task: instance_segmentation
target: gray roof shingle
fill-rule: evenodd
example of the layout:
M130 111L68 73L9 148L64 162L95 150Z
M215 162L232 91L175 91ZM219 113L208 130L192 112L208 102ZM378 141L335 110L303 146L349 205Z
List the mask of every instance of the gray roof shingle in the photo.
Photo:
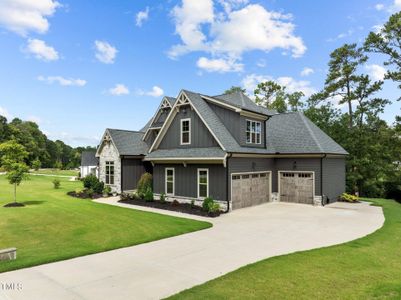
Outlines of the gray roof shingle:
M98 159L96 156L96 151L83 151L81 154L81 166L97 166L98 164Z
M276 114L277 112L272 110L268 110L268 109L258 105L252 100L247 96L243 93L238 91L232 93L219 95L211 97L213 98L224 103L226 103L237 107L246 110L253 112L270 116Z
M276 153L295 153L299 154L314 153L339 154L344 155L349 153L324 132L311 121L302 113L298 112L293 113L285 113L272 116L267 122L266 136L267 150L273 151Z
M116 129L106 129L110 134L113 141L120 155L146 155L148 151L149 147L142 139L144 132L132 131Z
M207 148L193 148L171 149L158 149L152 152L146 156L147 159L156 158L199 158L197 157L206 158L224 158L226 152L221 149L222 148L216 147L211 147Z

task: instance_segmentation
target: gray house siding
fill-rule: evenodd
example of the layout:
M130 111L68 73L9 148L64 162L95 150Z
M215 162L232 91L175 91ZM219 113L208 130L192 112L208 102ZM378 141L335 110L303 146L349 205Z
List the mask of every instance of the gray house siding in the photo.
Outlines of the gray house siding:
M336 201L339 196L345 191L345 158L323 158L323 194L327 196L330 202Z
M139 180L142 175L146 170L144 165L141 159L124 159L124 157L121 161L122 168L121 172L122 176L122 190L132 190L137 188L137 184Z
M162 110L155 119L152 124L153 127L158 127L162 126L166 119L170 111L170 109L164 109L166 110Z
M265 171L272 171L272 175L274 179L274 159L266 158L239 158L236 157L228 159L229 181L229 199L231 199L231 174L234 173L252 172Z
M239 143L241 143L240 126L240 114L235 112L234 111L223 108L220 106L209 103L210 106L231 134L237 141Z
M185 168L182 164L155 164L153 171L153 180L154 192L158 194L165 193L165 168L175 168L175 196L180 196L184 197L197 198L197 168L209 168L209 196L216 200L221 200L223 201L227 199L226 194L226 169L223 165L211 164L196 164L192 165L188 164Z
M194 110L193 111L188 105L184 110L182 107L175 117L162 140L159 146L160 149L185 148L197 148L214 147L218 147L218 144L207 128ZM189 117L191 120L191 144L187 145L180 145L181 119L188 119Z
M321 177L320 158L283 158L281 159L275 159L275 173L273 177L273 192L278 192L278 171L313 171L315 175L315 195L321 195Z

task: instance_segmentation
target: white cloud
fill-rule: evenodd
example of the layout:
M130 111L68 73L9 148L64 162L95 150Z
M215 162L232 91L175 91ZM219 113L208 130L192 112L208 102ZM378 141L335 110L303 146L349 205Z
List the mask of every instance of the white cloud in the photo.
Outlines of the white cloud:
M0 3L1 8L0 11L0 24L7 29L23 36L27 36L28 32L46 33L49 28L49 24L47 17L52 16L60 5L57 1L49 0L1 0Z
M262 59L261 59L255 64L259 67L262 68L266 67L267 63L266 60Z
M291 21L291 16L268 10L258 4L250 4L242 0L218 1L224 8L223 12L216 12L212 0L183 0L181 5L176 5L172 11L177 33L180 37L182 43L172 47L169 52L170 58L176 58L181 55L195 51L202 51L211 54L214 61L221 58L235 60L240 60L244 52L259 50L266 52L279 48L290 51L293 57L301 57L307 49L299 36L294 35L295 26Z
M378 11L379 11L383 10L385 6L383 5L385 4L379 3L375 5L375 9Z
M328 42L332 42L349 37L354 34L355 30L354 29L350 29L345 32L338 34L336 37L327 39Z
M0 115L5 117L9 120L13 119L13 117L8 111L8 110L3 107L0 106Z
M95 57L101 62L106 64L110 64L114 63L115 58L118 51L117 49L107 42L103 41L96 40L95 42L95 46L96 50Z
M225 59L221 58L217 59L209 59L205 57L200 57L197 62L197 66L201 69L202 69L208 72L217 72L221 73L232 72L238 72L243 70L243 64L237 63L236 60L232 59Z
M401 0L394 0L394 4L393 5L396 10L401 10Z
M153 85L152 90L148 91L138 90L138 94L140 95L144 95L154 97L159 97L163 95L164 94L164 90L158 86L154 86Z
M143 11L139 11L136 15L136 26L141 27L144 21L148 20L149 16L149 7L145 7L147 8Z
M64 86L77 86L81 87L86 85L87 81L82 79L76 78L78 79L70 78L65 78L61 76L49 76L45 77L43 76L39 76L36 78L40 81L43 81L49 84L52 84L56 82L61 85Z
M308 76L314 73L314 70L312 68L306 67L301 71L300 75L303 76Z
M375 64L370 64L372 65L366 65L365 67L374 81L383 80L386 73L387 72L385 68L379 65Z
M39 117L32 115L30 116L29 117L28 115L27 120L33 122L37 124L41 124L42 123L42 119Z
M116 84L115 87L109 89L109 93L112 95L119 96L124 95L128 95L130 92L128 88L123 84Z
M43 40L35 39L28 39L28 43L24 50L26 52L34 55L37 59L45 61L54 61L59 59L59 55L57 51L52 47L47 45Z
M259 83L272 80L281 85L285 87L287 92L292 93L298 91L302 91L307 98L317 91L312 87L310 82L302 80L299 81L291 77L285 76L274 78L272 76L264 75L251 74L242 79L242 85L246 90L249 95L253 95L256 87Z

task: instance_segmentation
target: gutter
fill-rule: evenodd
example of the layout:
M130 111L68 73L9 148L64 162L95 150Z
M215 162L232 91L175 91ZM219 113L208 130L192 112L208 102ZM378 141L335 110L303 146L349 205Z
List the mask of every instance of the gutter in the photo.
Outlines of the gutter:
M226 191L227 203L227 207L225 213L228 213L230 210L230 200L228 196L229 196L229 176L230 178L229 169L229 158L232 157L232 153L227 153L226 158L226 174L227 172L226 181Z
M324 200L323 185L323 159L327 157L327 154L326 153L321 157L320 162L320 170L321 182L320 180L321 193L322 201L321 199L322 206L325 206Z

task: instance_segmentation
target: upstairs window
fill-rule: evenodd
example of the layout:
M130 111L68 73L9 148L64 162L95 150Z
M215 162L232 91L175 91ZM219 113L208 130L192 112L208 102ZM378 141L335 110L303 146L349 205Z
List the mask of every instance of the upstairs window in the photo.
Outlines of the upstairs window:
M114 161L106 161L105 164L105 169L106 167L105 174L105 183L108 184L113 185L114 183Z
M246 120L246 143L253 144L261 144L261 122L258 121Z
M191 124L190 119L182 119L181 122L181 137L180 144L183 145L187 145L191 143Z

